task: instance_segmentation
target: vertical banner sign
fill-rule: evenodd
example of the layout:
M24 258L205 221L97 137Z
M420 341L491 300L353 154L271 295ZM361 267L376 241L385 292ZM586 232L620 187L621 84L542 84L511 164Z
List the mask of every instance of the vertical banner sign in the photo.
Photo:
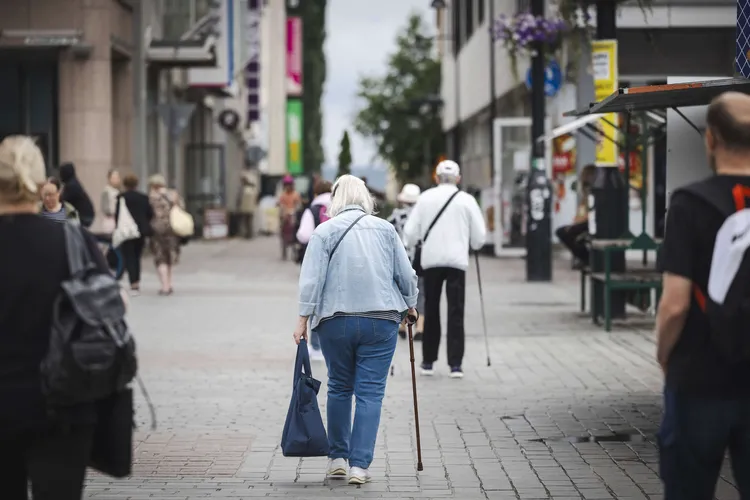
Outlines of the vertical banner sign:
M287 145L287 170L289 174L299 175L303 173L302 156L302 122L303 118L302 113L302 101L294 98L287 101L286 125Z
M735 57L736 72L745 78L750 78L750 0L737 0L736 49L736 59Z
M248 61L245 67L244 75L244 79L247 92L247 107L245 123L245 129L250 129L254 123L259 122L261 118L260 99L260 84L261 70L260 66L261 54L261 0L247 0L247 7L245 19L246 23L246 38L245 42L247 46Z
M598 103L618 90L618 67L617 40L597 40L591 42L593 72L595 89L595 98ZM598 138L595 162L597 166L605 166L616 167L618 163L618 149L615 141L618 137L617 122L617 113L609 113L600 120L599 129L603 135Z
M287 95L297 97L302 95L302 21L300 17L288 17L286 28L287 40L286 51L286 83Z

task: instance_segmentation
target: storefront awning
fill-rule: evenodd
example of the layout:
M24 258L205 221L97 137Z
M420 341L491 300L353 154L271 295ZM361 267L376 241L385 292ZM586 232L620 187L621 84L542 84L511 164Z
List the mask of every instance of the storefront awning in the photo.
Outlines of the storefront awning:
M217 38L213 35L207 35L197 40L176 40L172 41L156 40L151 41L147 49L147 59L149 63L165 67L194 67L211 66L215 65L216 58L214 49Z
M557 127L547 134L538 138L538 142L545 141L550 141L566 134L571 134L580 132L593 139L592 135L600 135L601 133L595 124L602 118L606 118L606 114L602 113L594 113L582 116L564 125ZM666 118L659 114L648 110L645 115L648 120L660 125L666 123Z
M599 102L591 105L586 109L567 112L564 116L587 116L593 114L600 114L645 111L707 105L716 97L724 92L731 91L750 94L750 80L742 77L708 81L635 87L631 88L622 88L613 94Z

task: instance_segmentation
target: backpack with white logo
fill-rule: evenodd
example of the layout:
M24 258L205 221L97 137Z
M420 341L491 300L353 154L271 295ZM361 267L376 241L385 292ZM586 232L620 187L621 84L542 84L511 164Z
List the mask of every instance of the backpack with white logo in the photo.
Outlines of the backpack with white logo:
M690 185L682 190L702 199L721 213L726 218L716 235L709 276L707 290L702 290L694 284L693 294L695 302L708 317L712 338L722 354L728 362L750 361L750 252L750 208L746 206L746 201L750 196L750 187L738 184L733 187L730 195L720 183L711 180Z

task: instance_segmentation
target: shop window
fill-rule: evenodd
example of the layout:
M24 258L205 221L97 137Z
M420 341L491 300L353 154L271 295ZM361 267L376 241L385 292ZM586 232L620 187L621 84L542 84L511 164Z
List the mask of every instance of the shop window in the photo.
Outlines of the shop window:
M0 80L0 133L4 136L11 133L17 133L22 127L21 109L18 105L22 98L20 71L19 65L12 63L5 63L0 66L0 72L3 76Z

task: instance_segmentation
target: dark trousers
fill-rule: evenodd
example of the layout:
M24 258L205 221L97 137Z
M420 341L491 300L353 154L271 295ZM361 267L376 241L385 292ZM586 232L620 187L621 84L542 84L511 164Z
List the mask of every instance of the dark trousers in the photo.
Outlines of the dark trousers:
M140 282L141 270L141 262L144 245L144 238L139 238L122 242L121 249L125 267L127 271L129 279L129 283L132 285Z
M460 367L463 359L465 338L464 327L465 283L466 275L465 271L453 268L443 267L425 269L423 274L425 299L425 317L422 348L423 354L423 362L429 364L434 363L438 358L441 337L440 306L443 284L445 284L448 308L447 335L447 342L448 364L452 367Z
M589 256L589 252L581 236L588 232L588 221L561 227L556 230L556 235L561 242L573 255L576 258L585 264L588 264Z
M248 213L239 213L239 233L243 238L248 239L252 239L253 235L254 223L254 214Z
M664 400L664 416L658 438L660 447L660 473L664 484L664 500L710 500L714 498L714 492L726 452L729 451L734 478L742 500L750 499L750 398L741 400L728 400L706 399L681 394L665 389Z
M93 426L81 426L62 430L17 435L9 439L0 438L0 497L4 500L27 500L28 483L31 483L33 500L81 500L86 470L89 460L92 442Z

